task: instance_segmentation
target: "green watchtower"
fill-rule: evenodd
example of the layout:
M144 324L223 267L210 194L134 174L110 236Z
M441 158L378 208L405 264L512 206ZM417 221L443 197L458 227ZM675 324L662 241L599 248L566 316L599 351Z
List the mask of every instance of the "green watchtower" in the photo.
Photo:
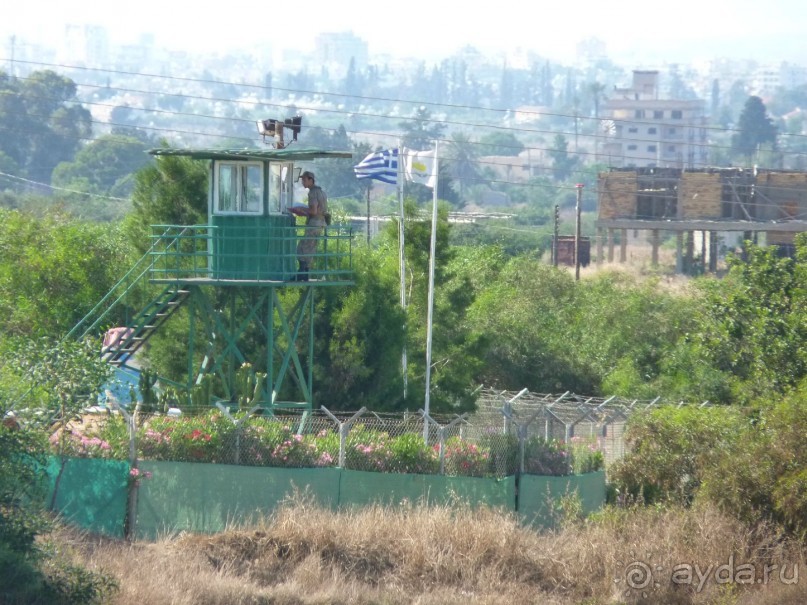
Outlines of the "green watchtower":
M245 363L267 376L259 404L267 411L312 409L312 367L314 336L314 298L318 288L352 285L352 234L349 226L333 225L322 228L307 281L295 281L297 245L305 230L290 211L295 202L296 162L308 162L320 158L350 158L351 153L296 147L290 148L258 149L154 149L150 153L156 156L186 156L209 164L208 221L203 225L152 225L152 246L143 258L71 332L76 336L90 336L104 330L123 307L128 309L120 339L104 351L105 360L122 367L172 316L187 316L187 377L183 382L167 381L188 392L208 374L215 375L216 396L224 400L236 399L236 371ZM134 308L135 292L142 292L145 283L152 293ZM248 358L247 350L261 350L260 359Z

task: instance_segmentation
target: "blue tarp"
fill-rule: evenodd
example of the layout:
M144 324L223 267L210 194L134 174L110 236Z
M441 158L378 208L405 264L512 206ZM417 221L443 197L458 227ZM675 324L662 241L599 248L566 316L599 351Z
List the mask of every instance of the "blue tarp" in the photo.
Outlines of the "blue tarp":
M132 402L132 389L138 401L142 401L142 396L139 390L140 370L125 365L124 367L115 367L113 376L109 382L104 385L98 399L98 404L109 408L111 403L115 402L119 404L123 407L128 407Z

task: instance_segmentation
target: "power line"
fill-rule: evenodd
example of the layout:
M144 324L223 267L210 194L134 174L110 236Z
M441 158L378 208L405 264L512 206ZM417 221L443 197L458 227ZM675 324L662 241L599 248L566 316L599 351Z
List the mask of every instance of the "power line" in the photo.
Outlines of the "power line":
M599 123L608 118L618 124L657 126L662 122L635 119L596 117L572 114L511 108L496 108L459 104L387 97L354 95L349 93L286 88L272 85L271 89L290 93L317 96L328 96L369 101L380 101L394 103L405 103L421 106L437 107L507 114L516 111L520 114L544 117L558 117L573 120L592 120ZM102 68L89 67L37 61L26 61L16 60L17 63L36 65L81 71L101 72L154 79L238 87L266 91L265 85L210 79L185 77ZM165 92L141 91L101 85L76 83L77 85L100 88L111 88L128 92L138 92L148 94L163 94L200 99L209 98ZM393 119L416 119L403 116L388 116L376 114L364 114L346 110L329 110L325 108L316 108L316 110ZM706 131L715 131L721 133L738 133L742 130L715 126L688 125ZM474 126L492 126L448 121L428 120L434 122ZM795 133L778 133L782 136L802 138L807 135ZM514 128L513 130L528 132L558 132ZM209 99L211 100L233 102L249 102L229 99ZM260 102L272 106L284 105ZM586 135L596 137L605 135ZM564 134L573 134L570 130Z
M123 106L82 100L82 104L109 107L125 107L130 110L198 118L205 118L253 124L251 120L245 119L157 109L144 107ZM183 131L172 128L160 128L152 126L128 126L142 129L209 137L228 138L235 138L251 142L251 139L225 134L216 134L194 131ZM255 101L220 99L173 93L168 93L169 95L196 100L216 101L285 107L286 105ZM574 133L562 131L549 131L509 127L486 126L500 130L510 130L518 132L560 134L571 136ZM346 134L394 137L392 133L352 130L346 130ZM622 137L619 141L626 144L632 142L650 144L660 144L657 140ZM625 153L618 153L618 157L624 161L647 161L647 156L643 155L632 156ZM436 124L448 124L463 125L477 128L483 126L475 123L442 121L435 119L427 120ZM731 149L731 147L705 143L689 143L689 147L705 147L709 149ZM601 156L605 153L578 150L566 152L580 157L587 156ZM525 151L548 152L559 151L556 147L525 147ZM333 113L355 115L355 112L347 112L340 110L324 110L320 108L298 107L298 109L318 111L329 111ZM116 88L116 90L144 94L165 94L160 92ZM712 165L708 162L689 162L688 165L707 167ZM602 135L594 135L582 134L583 138L602 138L611 139ZM359 114L371 117L390 118L380 114ZM475 146L496 145L492 143L471 142ZM788 152L788 154L796 157L807 154L800 152ZM444 142L451 143L451 139L435 139ZM46 100L59 100L47 97L37 97ZM95 123L103 125L108 123L93 120ZM419 121L416 117L404 119ZM85 85L93 87L100 87L100 85ZM318 127L324 130L335 130Z
M129 199L90 193L64 188L54 186L44 183L9 174L4 172L0 172L0 176L13 180L23 182L40 187L44 187L53 190L77 194L90 197L116 201L129 202Z
M277 104L260 101L250 101L212 98L181 94L116 88L115 90L145 94L167 94L196 100L217 101L224 101L230 103L248 103L254 106L258 105L284 107L288 104ZM252 140L225 134L224 135L164 128L152 126L140 126L124 125L128 127L156 131L202 136L211 136L223 138L236 138L251 142ZM238 122L251 122L250 120L217 116L203 116L197 113L177 112L149 108L127 107L134 111L146 111L199 118L200 117ZM153 77L159 77L170 80L189 81L226 84L237 86L258 86L187 78L177 78L169 76L158 76L154 74L142 74L134 72L121 72L113 70L96 70L108 72ZM513 130L518 132L559 134L559 131L547 131L521 128L501 127L495 127L499 130ZM480 127L480 124L463 122L453 122L445 120L431 119L427 121L437 124L448 124ZM381 133L355 130L345 131L354 134L380 136L395 136L386 132ZM357 114L348 111L317 108L302 108L307 110L328 111L340 114ZM553 148L525 147L527 151L547 152L558 151ZM590 152L577 150L566 153L578 156L595 155ZM640 159L644 160L646 156L630 156L623 154L618 154L623 160ZM93 120L92 123L106 126L125 126L117 124ZM375 114L359 114L367 117L390 118L390 116ZM624 138L620 140L626 142L634 140L650 143L654 142L647 139L632 139ZM88 101L83 104L118 107L111 104L105 104ZM508 181L495 181L490 179L486 181L516 185L522 185L522 183L515 183ZM538 166L530 169L547 170L554 170L554 168ZM500 166L500 163L477 161L482 164L487 163L492 166ZM587 135L580 135L589 138L598 138L602 135ZM705 144L701 146L712 148L722 148L718 146ZM320 94L331 94L337 96L346 96L340 93L316 93ZM76 85L103 88L97 85L83 84ZM396 117L396 119L411 120L417 120L417 118L406 118ZM61 65L60 67L83 69L72 66ZM571 174L587 174L580 171L575 171ZM484 143L474 142L473 145L485 145ZM573 133L561 131L560 133L570 135ZM469 106L459 106L455 105L451 107L460 107L469 108ZM804 155L799 152L793 152L794 155ZM705 162L697 165L709 166ZM53 64L36 63L47 65L58 66ZM86 138L78 137L84 140L95 140ZM324 130L334 130L321 127ZM450 140L440 139L450 143ZM565 188L558 185L558 189ZM481 110L486 108L477 108Z

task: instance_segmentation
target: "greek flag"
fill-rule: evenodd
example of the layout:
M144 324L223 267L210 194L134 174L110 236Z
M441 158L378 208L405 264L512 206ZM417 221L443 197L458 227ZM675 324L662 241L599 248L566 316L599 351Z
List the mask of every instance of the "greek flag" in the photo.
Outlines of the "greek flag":
M370 154L354 167L354 171L358 179L374 179L393 185L397 183L399 150L397 148L380 151Z

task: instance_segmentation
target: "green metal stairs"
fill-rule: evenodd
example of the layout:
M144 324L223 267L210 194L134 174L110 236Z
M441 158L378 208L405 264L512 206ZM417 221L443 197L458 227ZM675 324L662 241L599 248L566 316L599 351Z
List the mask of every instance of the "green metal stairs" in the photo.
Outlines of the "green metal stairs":
M127 358L141 348L145 343L159 328L183 303L187 298L189 291L173 285L168 285L162 292L127 323L126 327L131 329L128 333L112 346L102 353L102 359L113 365L118 366L122 365Z
M189 292L176 283L169 284L155 296L150 278L153 267L153 257L159 238L152 246L92 309L67 334L68 338L83 339L89 337L96 337L110 327L125 327L130 329L123 338L102 353L102 358L111 364L117 366L123 365L126 358L138 350L154 333L182 304L188 297ZM133 315L128 314L130 309L141 309ZM173 235L175 239L181 238L183 233ZM150 300L144 307L143 300Z

